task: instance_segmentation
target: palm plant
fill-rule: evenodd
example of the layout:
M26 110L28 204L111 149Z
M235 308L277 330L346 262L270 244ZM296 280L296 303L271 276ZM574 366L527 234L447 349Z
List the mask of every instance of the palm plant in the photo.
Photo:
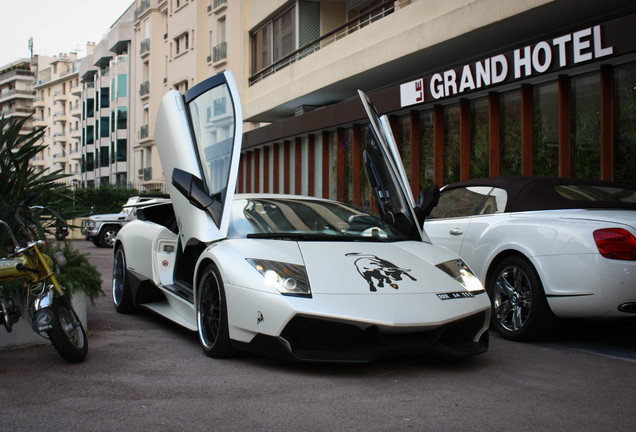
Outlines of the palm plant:
M73 199L68 195L68 189L59 181L68 176L61 169L50 172L36 169L30 162L46 147L41 141L46 128L38 128L25 134L20 133L28 118L8 118L0 117L0 219L5 221L20 238L22 234L22 227L14 216L16 210L22 202L33 196L37 197L33 203L47 207L47 214L33 214L31 219L25 222L36 238L44 238L45 233L50 234L57 221L63 221L75 217L80 210L75 211L67 202ZM100 276L95 267L90 265L83 254L67 246L63 250L68 262L77 264L64 267L60 274L60 280L68 289L85 291L92 300L102 293ZM62 250L59 245L47 245L47 253L53 253L57 250ZM7 232L0 232L0 244L7 244Z

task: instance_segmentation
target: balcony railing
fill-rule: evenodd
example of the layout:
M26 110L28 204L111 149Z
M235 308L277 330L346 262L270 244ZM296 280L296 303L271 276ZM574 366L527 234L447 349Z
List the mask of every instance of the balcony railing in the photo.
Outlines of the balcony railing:
M223 42L213 47L213 62L215 63L222 60L227 58L227 42Z
M144 55L144 54L149 52L150 50L150 40L151 39L147 38L140 42L140 55Z
M148 125L144 125L140 127L140 128L139 134L140 140L148 138L149 134L149 129Z
M297 61L317 51L322 47L341 39L354 32L394 12L396 4L400 6L408 4L410 0L395 0L393 1L386 1L374 8L357 16L353 19L348 21L340 26L309 43L304 45L295 51L263 68L255 73L249 79L249 86L254 84Z
M223 5L225 5L227 2L227 0L213 0L213 9L216 9Z
M148 81L144 81L140 86L139 95L142 96L148 95L150 90L150 82Z
M134 15L134 19L137 20L144 12L150 8L150 0L142 0L139 7L135 10Z

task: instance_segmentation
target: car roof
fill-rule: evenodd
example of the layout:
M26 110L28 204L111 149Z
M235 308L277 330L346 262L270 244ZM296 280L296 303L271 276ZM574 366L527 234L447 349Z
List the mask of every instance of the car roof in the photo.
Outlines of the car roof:
M616 208L636 210L636 202L621 201L619 197L614 197L607 193L606 200L583 200L567 199L556 191L555 186L604 187L612 187L636 194L634 188L616 183L599 180L561 177L517 176L504 176L500 177L479 178L453 183L445 186L444 190L475 186L489 186L504 189L508 196L505 212L513 212L539 210L592 208Z

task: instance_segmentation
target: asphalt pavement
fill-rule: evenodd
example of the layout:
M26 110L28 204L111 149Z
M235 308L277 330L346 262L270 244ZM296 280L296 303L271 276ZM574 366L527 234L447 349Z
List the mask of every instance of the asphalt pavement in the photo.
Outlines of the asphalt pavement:
M454 361L439 357L390 359L364 365L335 364L323 365L293 363L249 355L223 360L210 359L201 352L196 335L145 311L125 316L115 311L109 294L88 306L89 357L81 364L67 364L49 344L0 351L0 424L3 430L110 431L132 430L147 431L203 430L224 431L477 431L481 430L560 431L632 431L636 422L636 346L634 321L569 323L553 341L535 344L512 343L492 334L489 353ZM108 294L111 282L112 250L96 248L91 242L75 241L74 246L87 253L102 273L104 291Z

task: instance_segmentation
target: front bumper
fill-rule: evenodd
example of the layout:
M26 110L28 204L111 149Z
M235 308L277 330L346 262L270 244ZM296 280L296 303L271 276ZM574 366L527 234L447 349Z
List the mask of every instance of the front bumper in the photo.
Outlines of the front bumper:
M82 235L88 238L94 237L98 235L99 233L99 227L97 227L95 223L89 223L86 219L82 221L82 225L80 231Z
M426 331L394 333L383 333L376 325L364 329L352 324L310 317L296 316L289 322L279 337L269 336L260 333L248 343L233 342L237 348L250 352L268 355L273 357L312 362L368 362L384 357L435 353L455 357L464 357L487 352L489 345L489 335L488 330L489 312L481 312Z

